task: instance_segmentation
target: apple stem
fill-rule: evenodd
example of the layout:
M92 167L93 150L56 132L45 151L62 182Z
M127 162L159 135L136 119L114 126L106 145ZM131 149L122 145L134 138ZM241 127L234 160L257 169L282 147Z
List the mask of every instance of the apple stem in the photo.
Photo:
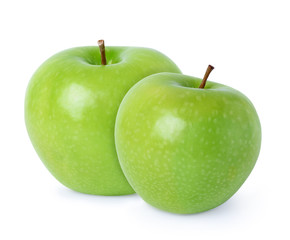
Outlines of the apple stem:
M98 40L98 43L101 55L101 63L102 65L106 65L107 64L106 62L105 47L104 40Z
M199 87L200 88L202 88L202 90L205 86L208 78L211 72L214 68L213 66L209 65L207 69L203 79Z

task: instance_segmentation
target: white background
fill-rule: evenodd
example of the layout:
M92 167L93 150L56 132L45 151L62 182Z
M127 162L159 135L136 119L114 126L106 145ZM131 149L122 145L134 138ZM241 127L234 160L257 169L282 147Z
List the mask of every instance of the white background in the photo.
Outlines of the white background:
M93 1L60 1L15 1L0 1L0 62L0 185L0 239L160 239L290 239L289 227L290 201L289 195L290 175L289 105L290 101L289 86L290 24L289 1L276 0L210 1L169 1L144 1L113 0ZM216 66L209 79L238 89L252 100L260 116L263 133L262 149L257 163L251 175L241 188L229 201L217 208L203 213L192 215L179 215L163 212L148 205L137 195L117 197L90 196L74 192L64 187L51 176L37 156L28 138L24 124L23 109L25 90L31 75L42 62L55 53L67 48L86 45L96 45L97 39L105 38L107 45L126 45L150 47L160 51L172 58L185 74L202 77L208 64Z

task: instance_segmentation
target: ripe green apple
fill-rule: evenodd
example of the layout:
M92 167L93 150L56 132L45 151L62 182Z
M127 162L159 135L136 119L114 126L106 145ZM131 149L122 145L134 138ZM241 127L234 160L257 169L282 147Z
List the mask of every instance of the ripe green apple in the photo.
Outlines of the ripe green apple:
M259 153L261 141L261 129L259 119L254 107L248 98L238 91L218 83L208 82L204 89L199 87L201 79L180 74L172 73L159 73L147 77L131 88L124 98L118 111L115 128L115 139L118 156L123 171L134 190L147 202L156 207L170 212L187 214L201 212L216 207L230 198L240 187L253 169Z
M25 118L27 130L33 145L40 158L51 173L64 185L74 190L85 193L100 195L121 195L134 193L123 174L118 161L114 141L114 128L117 111L120 103L127 91L140 80L149 75L160 72L180 72L179 68L167 57L154 49L131 47L107 47L105 52L106 58L104 64L98 46L71 48L53 56L41 65L32 78L27 89L25 101Z

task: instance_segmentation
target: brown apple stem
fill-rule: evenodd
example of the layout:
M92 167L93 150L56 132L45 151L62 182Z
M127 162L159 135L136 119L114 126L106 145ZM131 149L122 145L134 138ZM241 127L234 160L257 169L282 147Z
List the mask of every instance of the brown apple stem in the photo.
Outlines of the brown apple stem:
M209 65L207 69L203 79L199 87L200 88L204 88L206 84L208 78L211 72L214 68L213 66Z
M106 65L107 64L106 62L105 47L104 40L98 40L98 43L101 55L101 63L102 65Z

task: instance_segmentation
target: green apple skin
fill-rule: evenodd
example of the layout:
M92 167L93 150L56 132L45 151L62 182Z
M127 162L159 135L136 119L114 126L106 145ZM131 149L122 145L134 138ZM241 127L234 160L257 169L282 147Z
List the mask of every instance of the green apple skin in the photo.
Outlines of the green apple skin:
M79 192L98 195L122 195L135 193L123 174L118 161L114 141L114 128L117 111L120 103L127 91L140 80L149 75L160 72L180 72L179 68L167 57L154 49L131 47L106 47L107 65L101 65L101 59L98 47L93 46L68 49L53 56L41 65L32 78L27 89L25 101L25 119L27 130L33 145L40 158L51 173L65 186Z
M115 139L118 156L123 171L134 190L148 203L160 209L174 213L189 214L209 210L225 202L237 191L247 178L254 166L258 157L261 141L261 128L258 116L251 102L241 93L229 87L213 82L207 82L205 89L198 89L201 79L180 74L168 73L160 73L149 76L137 83L125 96L118 111L115 128Z

